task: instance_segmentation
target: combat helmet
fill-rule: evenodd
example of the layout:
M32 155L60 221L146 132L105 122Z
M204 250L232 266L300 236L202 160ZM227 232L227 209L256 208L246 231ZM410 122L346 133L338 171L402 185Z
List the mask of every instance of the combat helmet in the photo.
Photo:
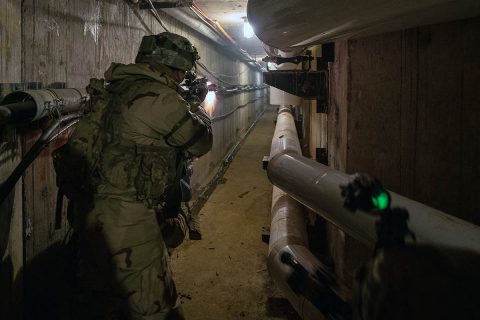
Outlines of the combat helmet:
M162 64L177 69L188 71L192 69L195 65L195 62L200 58L196 49L186 38L177 34L166 32L155 35L148 35L143 37L135 62L138 63L147 63L152 62Z

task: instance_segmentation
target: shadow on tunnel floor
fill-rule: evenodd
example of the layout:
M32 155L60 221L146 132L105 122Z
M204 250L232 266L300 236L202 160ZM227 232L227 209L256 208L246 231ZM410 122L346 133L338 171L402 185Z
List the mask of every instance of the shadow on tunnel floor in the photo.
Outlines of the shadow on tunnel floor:
M291 306L290 302L286 298L269 297L267 301L266 308L266 315L269 317L282 317L282 318L286 317L287 320L301 320L300 316L296 313L295 309Z
M67 320L71 318L71 309L76 286L77 287L75 279L75 242L71 241L65 245L59 242L54 244L38 255L25 266L24 279L24 320Z
M7 256L0 264L0 319L13 319L13 309L12 311L13 299L12 294L14 286L13 271L13 265L10 256Z

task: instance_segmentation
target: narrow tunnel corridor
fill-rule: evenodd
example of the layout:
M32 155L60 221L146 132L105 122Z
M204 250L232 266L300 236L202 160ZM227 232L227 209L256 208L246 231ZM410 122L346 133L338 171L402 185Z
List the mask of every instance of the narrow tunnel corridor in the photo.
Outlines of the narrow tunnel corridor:
M202 231L202 240L187 240L172 253L172 265L175 279L184 310L188 319L196 320L221 319L294 319L294 312L289 305L287 300L282 300L270 279L266 265L266 254L268 250L268 244L262 242L262 232L270 227L271 196L272 188L261 162L263 156L269 154L277 113L277 106L269 106L255 127L246 139L218 185L200 212L200 220Z
M95 249L119 240L119 246L102 251L90 267L100 276L98 265L108 264L105 281L91 296L97 303L86 301L84 311L97 308L108 318L151 320L186 316L186 320L429 320L480 320L479 296L480 274L480 0L357 1L301 0L81 0L0 0L0 320L92 320L76 311L82 285L90 283L81 278L81 248ZM76 204L100 201L122 202L130 210L110 209L109 228L94 204L85 206L91 229L103 236L90 241L76 222ZM187 221L195 238L193 214L200 218L201 240L188 239ZM105 300L95 298L98 292L107 293ZM152 245L134 258L144 244ZM80 151L69 159L69 150Z

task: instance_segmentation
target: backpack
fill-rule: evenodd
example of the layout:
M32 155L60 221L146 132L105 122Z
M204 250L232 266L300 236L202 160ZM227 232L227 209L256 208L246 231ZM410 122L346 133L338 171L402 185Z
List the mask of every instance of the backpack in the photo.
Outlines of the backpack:
M111 100L103 79L92 78L86 89L90 96L90 100L85 109L85 113L70 136L67 143L54 152L53 157L53 163L56 174L56 182L59 189L69 200L91 200L94 192L99 183L100 179L99 173L97 169L100 156L106 141L106 120L109 118L113 108L109 108Z

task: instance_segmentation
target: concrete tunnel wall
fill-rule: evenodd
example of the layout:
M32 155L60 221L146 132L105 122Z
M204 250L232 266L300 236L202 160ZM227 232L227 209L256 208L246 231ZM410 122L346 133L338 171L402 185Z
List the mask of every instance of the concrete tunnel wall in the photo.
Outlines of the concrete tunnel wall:
M103 77L103 73L111 62L132 63L143 35L162 32L162 28L149 12L135 10L124 0L78 1L56 0L0 0L0 98L10 92L19 88L63 87L84 88L90 77ZM56 230L54 226L56 193L55 178L50 153L67 141L65 134L48 147L27 170L15 190L2 206L0 213L0 236L2 253L0 271L0 319L15 319L20 313L19 303L22 293L22 276L28 277L28 268L23 268L25 263L29 264L64 238L68 228L64 203L61 228ZM245 131L261 113L266 103L267 96L265 90L257 90L219 97L215 110L210 111L213 118L214 143L212 151L195 162L192 183L196 194L209 182L231 147L235 145ZM262 84L262 74L228 54L211 41L187 26L160 12L162 18L170 31L188 37L197 48L202 62L212 71L222 76L223 80L235 84ZM1 129L0 178L4 180L41 133L41 123L18 129L6 127ZM13 211L12 222L3 218ZM216 83L209 74L202 74Z

